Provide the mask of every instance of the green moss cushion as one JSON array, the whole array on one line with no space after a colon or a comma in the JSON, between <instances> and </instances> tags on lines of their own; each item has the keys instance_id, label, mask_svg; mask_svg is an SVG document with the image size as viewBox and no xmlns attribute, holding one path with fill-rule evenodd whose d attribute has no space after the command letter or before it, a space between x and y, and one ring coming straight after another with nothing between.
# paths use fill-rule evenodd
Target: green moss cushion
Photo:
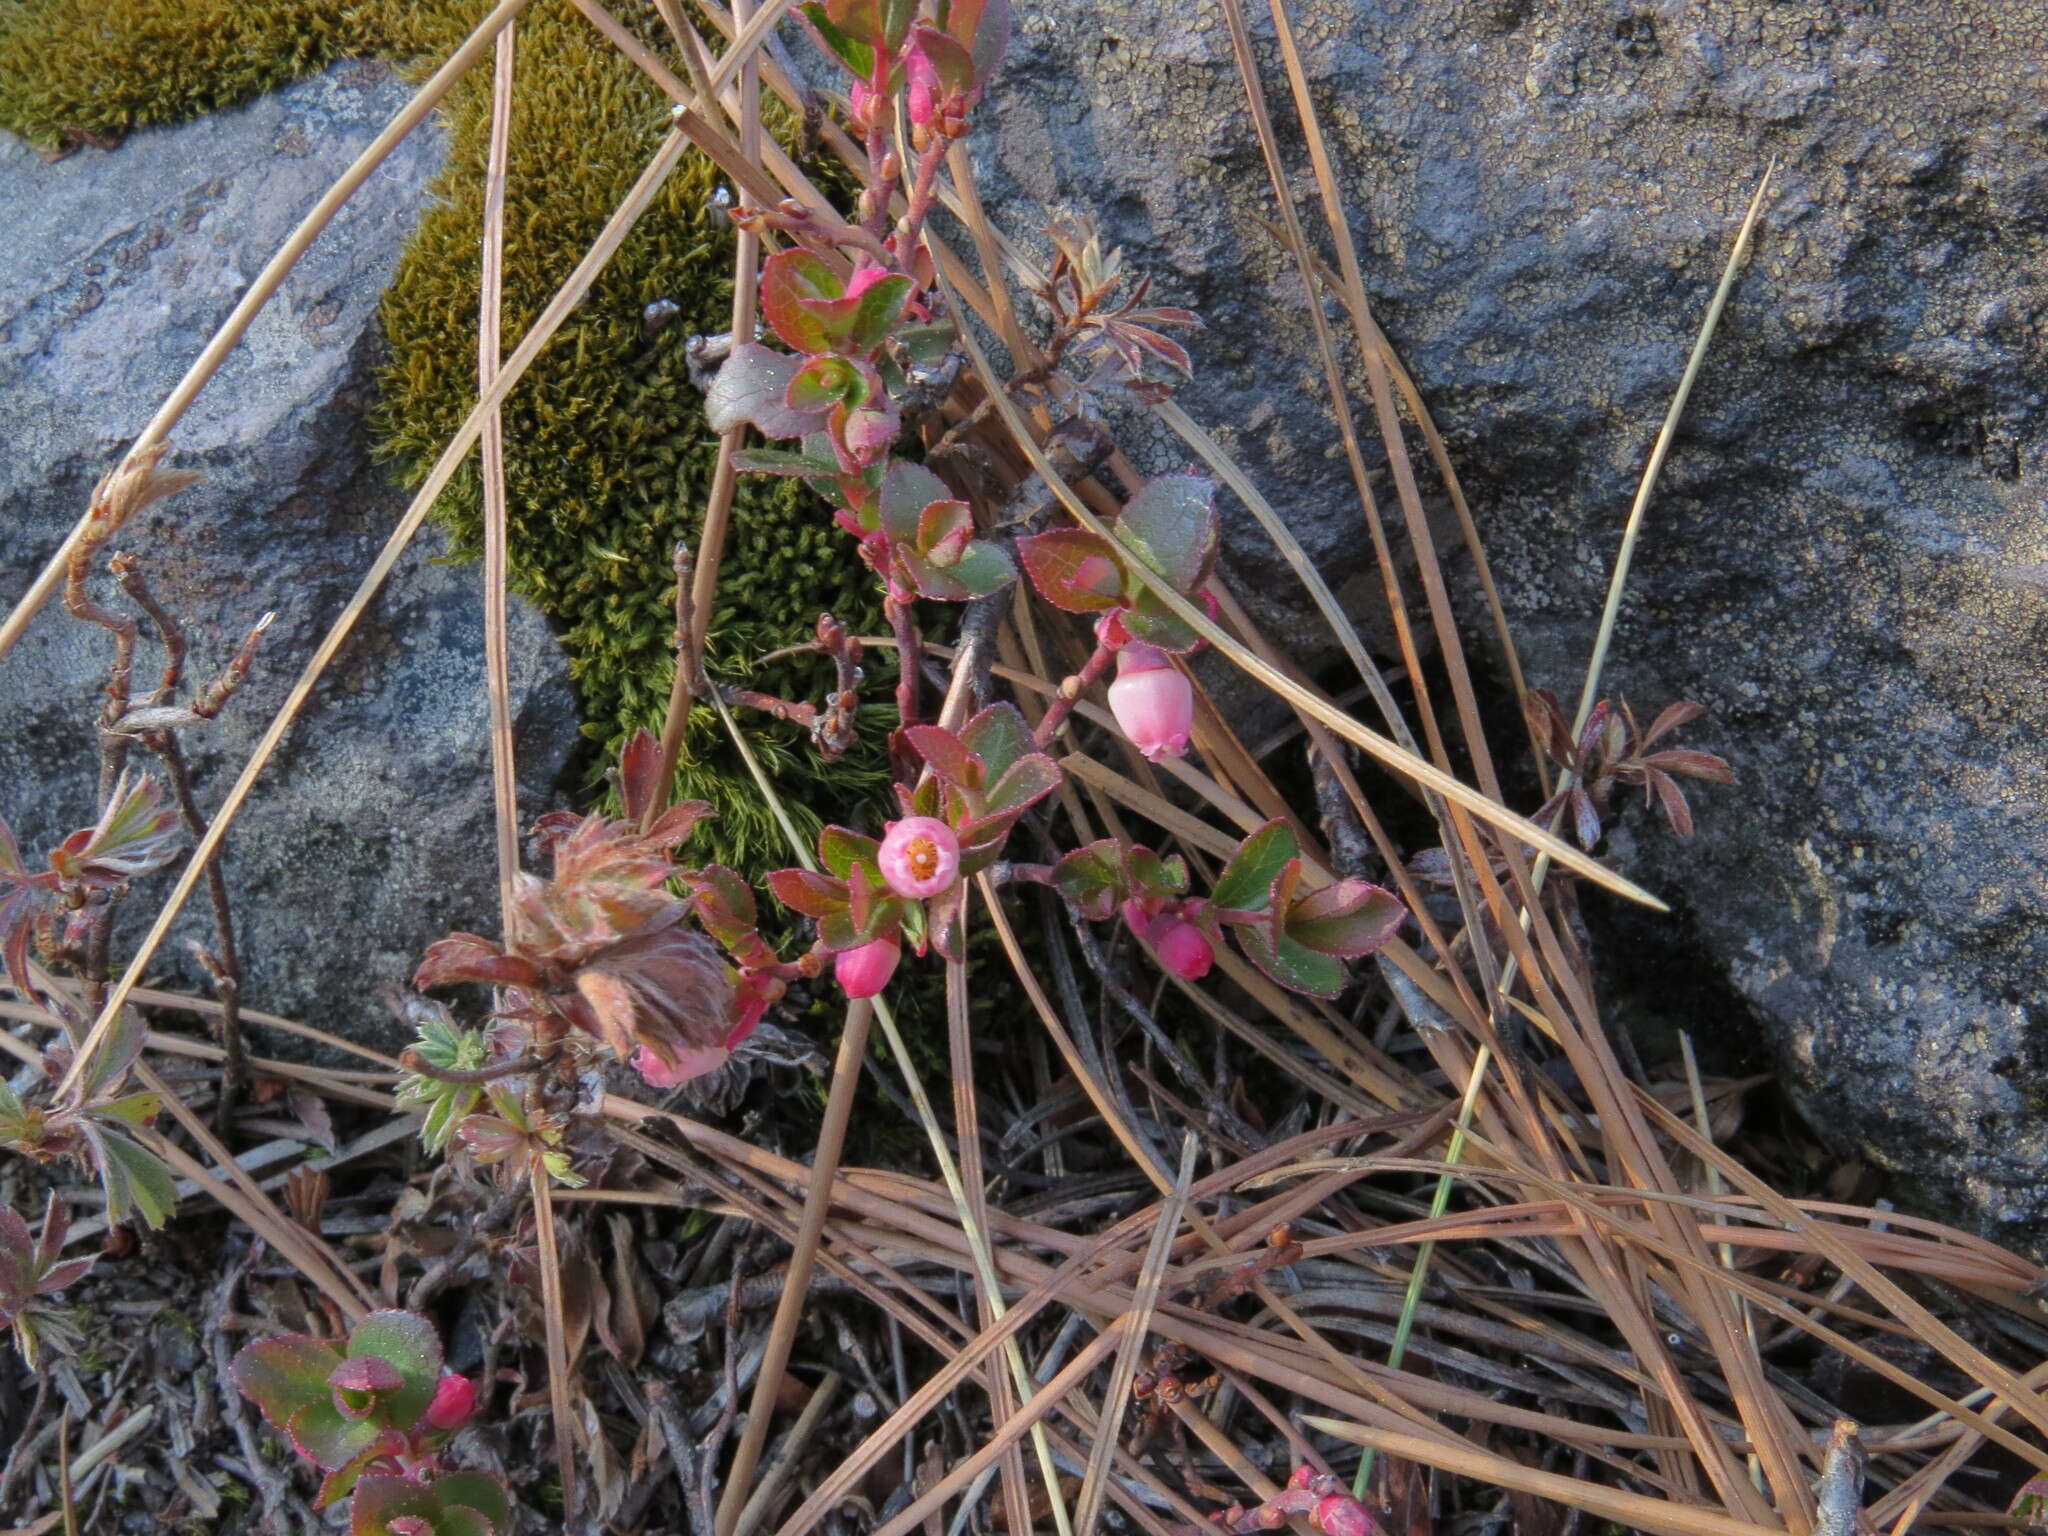
<instances>
[{"instance_id":1,"label":"green moss cushion","mask_svg":"<svg viewBox=\"0 0 2048 1536\"><path fill-rule=\"evenodd\" d=\"M608 749L639 725L659 726L671 678L671 550L679 537L695 540L716 452L683 358L688 335L727 327L733 234L711 203L720 177L695 155L674 174L585 301L510 398L505 410L512 580L560 629L581 694L586 734ZM0 125L46 148L108 137L230 105L353 54L430 63L446 56L487 8L480 0L0 0ZM534 6L518 22L515 110L507 200L504 336L508 350L580 257L653 152L668 124L668 101L568 7ZM446 103L450 158L382 307L389 352L373 421L379 446L408 480L421 476L474 401L482 178L488 131L489 69L475 71ZM821 503L792 481L742 479L712 625L710 664L721 677L795 697L816 695L830 676L826 664L801 656L753 672L750 659L805 640L822 610L869 634L881 624L871 581ZM748 718L749 735L807 833L822 819L858 820L881 788L891 659L875 652L867 694L877 702L859 749L828 769L794 729ZM780 833L707 709L692 721L680 790L718 809L695 852L752 873L787 860ZM481 541L481 484L472 459L437 508L459 553L474 554ZM665 38L652 6L628 0L613 10L655 47ZM649 324L648 305L674 305L666 326Z\"/></svg>"}]
</instances>

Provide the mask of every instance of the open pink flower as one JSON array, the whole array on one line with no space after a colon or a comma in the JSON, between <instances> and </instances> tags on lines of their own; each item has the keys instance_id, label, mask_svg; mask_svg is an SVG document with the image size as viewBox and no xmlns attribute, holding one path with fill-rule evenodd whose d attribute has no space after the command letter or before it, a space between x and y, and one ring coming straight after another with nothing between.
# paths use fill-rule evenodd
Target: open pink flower
<instances>
[{"instance_id":1,"label":"open pink flower","mask_svg":"<svg viewBox=\"0 0 2048 1536\"><path fill-rule=\"evenodd\" d=\"M884 881L896 895L910 899L925 899L942 893L951 887L959 872L960 852L957 837L950 827L934 817L912 816L889 824L879 847L878 862Z\"/></svg>"},{"instance_id":2,"label":"open pink flower","mask_svg":"<svg viewBox=\"0 0 2048 1536\"><path fill-rule=\"evenodd\" d=\"M902 947L896 938L891 937L874 940L834 955L834 978L850 998L868 998L878 995L887 985L900 960Z\"/></svg>"},{"instance_id":3,"label":"open pink flower","mask_svg":"<svg viewBox=\"0 0 2048 1536\"><path fill-rule=\"evenodd\" d=\"M1109 688L1110 706L1121 730L1149 761L1186 753L1192 723L1193 699L1191 682L1155 647L1132 641L1118 651L1119 675Z\"/></svg>"}]
</instances>

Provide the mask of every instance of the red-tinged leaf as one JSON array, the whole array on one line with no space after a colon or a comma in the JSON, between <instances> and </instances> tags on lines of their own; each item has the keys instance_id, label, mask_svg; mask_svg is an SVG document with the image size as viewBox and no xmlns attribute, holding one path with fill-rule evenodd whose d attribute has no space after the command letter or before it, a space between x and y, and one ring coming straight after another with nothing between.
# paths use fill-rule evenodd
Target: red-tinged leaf
<instances>
[{"instance_id":1,"label":"red-tinged leaf","mask_svg":"<svg viewBox=\"0 0 2048 1536\"><path fill-rule=\"evenodd\" d=\"M869 396L869 384L861 369L848 359L830 354L820 354L805 361L790 381L785 401L792 410L803 413L823 413L842 403L858 405Z\"/></svg>"},{"instance_id":2,"label":"red-tinged leaf","mask_svg":"<svg viewBox=\"0 0 2048 1536\"><path fill-rule=\"evenodd\" d=\"M1060 528L1018 540L1016 547L1025 569L1038 593L1057 608L1076 613L1102 612L1119 606L1124 602L1124 577L1120 559L1111 545L1083 528Z\"/></svg>"},{"instance_id":3,"label":"red-tinged leaf","mask_svg":"<svg viewBox=\"0 0 2048 1536\"><path fill-rule=\"evenodd\" d=\"M931 948L948 961L963 961L966 955L967 939L964 917L964 884L957 884L926 903Z\"/></svg>"},{"instance_id":4,"label":"red-tinged leaf","mask_svg":"<svg viewBox=\"0 0 2048 1536\"><path fill-rule=\"evenodd\" d=\"M936 500L921 512L916 539L916 549L930 563L943 569L958 563L974 534L974 523L968 503L956 500Z\"/></svg>"},{"instance_id":5,"label":"red-tinged leaf","mask_svg":"<svg viewBox=\"0 0 2048 1536\"><path fill-rule=\"evenodd\" d=\"M925 509L935 502L956 500L954 493L938 476L924 466L906 461L899 461L890 465L882 480L877 497L882 530L893 540L912 548L918 547L918 536Z\"/></svg>"},{"instance_id":6,"label":"red-tinged leaf","mask_svg":"<svg viewBox=\"0 0 2048 1536\"><path fill-rule=\"evenodd\" d=\"M987 807L990 813L1016 815L1055 790L1063 780L1063 772L1047 754L1031 753L1019 759L1004 772L989 789Z\"/></svg>"},{"instance_id":7,"label":"red-tinged leaf","mask_svg":"<svg viewBox=\"0 0 2048 1536\"><path fill-rule=\"evenodd\" d=\"M1405 906L1392 893L1363 880L1342 880L1302 896L1289 910L1285 925L1287 936L1305 948L1338 958L1353 959L1373 953L1394 936L1408 916Z\"/></svg>"},{"instance_id":8,"label":"red-tinged leaf","mask_svg":"<svg viewBox=\"0 0 2048 1536\"><path fill-rule=\"evenodd\" d=\"M308 1403L327 1397L327 1377L343 1357L335 1343L299 1334L248 1344L236 1354L230 1371L241 1394L255 1403L272 1427L285 1432L293 1416Z\"/></svg>"},{"instance_id":9,"label":"red-tinged leaf","mask_svg":"<svg viewBox=\"0 0 2048 1536\"><path fill-rule=\"evenodd\" d=\"M1287 863L1299 857L1298 841L1285 821L1276 818L1255 831L1241 843L1215 884L1211 894L1212 905L1225 910L1256 912L1268 910L1273 882Z\"/></svg>"},{"instance_id":10,"label":"red-tinged leaf","mask_svg":"<svg viewBox=\"0 0 2048 1536\"><path fill-rule=\"evenodd\" d=\"M847 31L833 20L822 0L808 0L800 8L815 30L824 48L858 79L865 80L872 75L874 67L874 47L865 37Z\"/></svg>"},{"instance_id":11,"label":"red-tinged leaf","mask_svg":"<svg viewBox=\"0 0 2048 1536\"><path fill-rule=\"evenodd\" d=\"M0 879L24 880L28 878L28 873L20 853L18 844L10 827L4 817L0 817Z\"/></svg>"},{"instance_id":12,"label":"red-tinged leaf","mask_svg":"<svg viewBox=\"0 0 2048 1536\"><path fill-rule=\"evenodd\" d=\"M1731 784L1736 781L1732 768L1724 759L1709 753L1679 749L1672 749L1648 755L1640 760L1645 767L1657 769L1667 773L1681 774L1723 784Z\"/></svg>"},{"instance_id":13,"label":"red-tinged leaf","mask_svg":"<svg viewBox=\"0 0 2048 1536\"><path fill-rule=\"evenodd\" d=\"M17 886L0 899L0 962L10 983L23 998L37 997L28 966L28 958L33 925L29 902L34 887Z\"/></svg>"},{"instance_id":14,"label":"red-tinged leaf","mask_svg":"<svg viewBox=\"0 0 2048 1536\"><path fill-rule=\"evenodd\" d=\"M950 35L968 47L974 64L977 79L984 83L993 77L1006 53L1011 31L1011 11L1009 0L943 0L940 12L941 23Z\"/></svg>"},{"instance_id":15,"label":"red-tinged leaf","mask_svg":"<svg viewBox=\"0 0 2048 1536\"><path fill-rule=\"evenodd\" d=\"M444 1502L433 1524L431 1536L494 1536L496 1525L481 1512L464 1505L450 1505Z\"/></svg>"},{"instance_id":16,"label":"red-tinged leaf","mask_svg":"<svg viewBox=\"0 0 2048 1536\"><path fill-rule=\"evenodd\" d=\"M1149 589L1140 588L1130 599L1130 604L1117 615L1129 636L1160 649L1177 654L1187 654L1202 645L1202 638L1196 630L1168 607L1162 599Z\"/></svg>"},{"instance_id":17,"label":"red-tinged leaf","mask_svg":"<svg viewBox=\"0 0 2048 1536\"><path fill-rule=\"evenodd\" d=\"M765 263L760 281L761 310L780 339L793 350L808 355L832 350L832 334L820 316L809 307L816 302L836 300L844 293L844 274L816 253L797 247L778 252Z\"/></svg>"},{"instance_id":18,"label":"red-tinged leaf","mask_svg":"<svg viewBox=\"0 0 2048 1536\"><path fill-rule=\"evenodd\" d=\"M408 1518L430 1520L439 1511L439 1501L427 1486L404 1478L380 1474L362 1477L357 1484L351 1511L351 1536L394 1536L393 1522Z\"/></svg>"},{"instance_id":19,"label":"red-tinged leaf","mask_svg":"<svg viewBox=\"0 0 2048 1536\"><path fill-rule=\"evenodd\" d=\"M1646 781L1655 794L1671 827L1679 836L1688 837L1693 834L1694 824L1689 806L1681 789L1669 775L1654 769L1645 772Z\"/></svg>"},{"instance_id":20,"label":"red-tinged leaf","mask_svg":"<svg viewBox=\"0 0 2048 1536\"><path fill-rule=\"evenodd\" d=\"M758 915L752 887L734 871L724 866L713 864L684 875L684 879L696 897L698 922L715 938L729 947L739 944L758 927Z\"/></svg>"},{"instance_id":21,"label":"red-tinged leaf","mask_svg":"<svg viewBox=\"0 0 2048 1536\"><path fill-rule=\"evenodd\" d=\"M802 868L788 868L771 872L767 877L770 890L783 905L805 916L819 918L848 909L850 897L847 881Z\"/></svg>"},{"instance_id":22,"label":"red-tinged leaf","mask_svg":"<svg viewBox=\"0 0 2048 1536\"><path fill-rule=\"evenodd\" d=\"M1125 893L1125 852L1123 844L1115 838L1104 838L1069 852L1054 865L1052 884L1085 920L1105 921L1112 917Z\"/></svg>"},{"instance_id":23,"label":"red-tinged leaf","mask_svg":"<svg viewBox=\"0 0 2048 1536\"><path fill-rule=\"evenodd\" d=\"M373 1446L342 1466L327 1472L313 1502L314 1510L323 1510L349 1496L370 1465L375 1461L382 1450L382 1446Z\"/></svg>"},{"instance_id":24,"label":"red-tinged leaf","mask_svg":"<svg viewBox=\"0 0 2048 1536\"><path fill-rule=\"evenodd\" d=\"M463 982L531 988L538 983L538 972L527 960L504 954L497 945L477 935L457 933L430 946L413 976L413 987L420 991Z\"/></svg>"},{"instance_id":25,"label":"red-tinged leaf","mask_svg":"<svg viewBox=\"0 0 2048 1536\"><path fill-rule=\"evenodd\" d=\"M857 931L864 935L871 934L876 925L877 910L888 898L888 890L875 866L867 864L855 865L853 872L847 881L848 913Z\"/></svg>"},{"instance_id":26,"label":"red-tinged leaf","mask_svg":"<svg viewBox=\"0 0 2048 1536\"><path fill-rule=\"evenodd\" d=\"M288 1086L286 1098L294 1116L303 1128L310 1143L333 1155L338 1149L338 1141L324 1100L306 1084L295 1080Z\"/></svg>"},{"instance_id":27,"label":"red-tinged leaf","mask_svg":"<svg viewBox=\"0 0 2048 1536\"><path fill-rule=\"evenodd\" d=\"M747 343L733 350L713 380L705 395L705 414L713 431L723 434L750 423L766 436L775 439L805 436L824 427L825 409L792 405L789 392L800 367L800 360L756 343Z\"/></svg>"},{"instance_id":28,"label":"red-tinged leaf","mask_svg":"<svg viewBox=\"0 0 2048 1536\"><path fill-rule=\"evenodd\" d=\"M1598 810L1587 791L1576 783L1570 790L1568 798L1575 820L1576 834L1583 847L1589 850L1598 842L1602 834L1602 824Z\"/></svg>"},{"instance_id":29,"label":"red-tinged leaf","mask_svg":"<svg viewBox=\"0 0 2048 1536\"><path fill-rule=\"evenodd\" d=\"M395 1391L404 1385L404 1379L393 1364L375 1355L359 1355L346 1358L338 1363L328 1377L327 1384L339 1390L355 1393L370 1393Z\"/></svg>"},{"instance_id":30,"label":"red-tinged leaf","mask_svg":"<svg viewBox=\"0 0 2048 1536\"><path fill-rule=\"evenodd\" d=\"M1648 747L1669 733L1703 716L1706 712L1704 705L1694 701L1682 700L1668 706L1658 715L1640 741L1639 749Z\"/></svg>"},{"instance_id":31,"label":"red-tinged leaf","mask_svg":"<svg viewBox=\"0 0 2048 1536\"><path fill-rule=\"evenodd\" d=\"M810 315L830 341L833 350L850 357L867 358L887 338L902 315L912 289L911 279L899 273L878 279L857 295L800 300L800 307Z\"/></svg>"},{"instance_id":32,"label":"red-tinged leaf","mask_svg":"<svg viewBox=\"0 0 2048 1536\"><path fill-rule=\"evenodd\" d=\"M323 1470L336 1470L393 1437L381 1417L353 1417L343 1412L323 1389L323 1396L303 1404L285 1425L286 1433L297 1453Z\"/></svg>"},{"instance_id":33,"label":"red-tinged leaf","mask_svg":"<svg viewBox=\"0 0 2048 1536\"><path fill-rule=\"evenodd\" d=\"M1178 855L1162 858L1152 850L1141 845L1134 845L1129 849L1128 866L1133 883L1145 893L1164 898L1184 896L1188 888L1188 870L1184 859Z\"/></svg>"},{"instance_id":34,"label":"red-tinged leaf","mask_svg":"<svg viewBox=\"0 0 2048 1536\"><path fill-rule=\"evenodd\" d=\"M402 1384L384 1395L379 1405L389 1413L388 1423L403 1431L409 1431L423 1418L432 1401L442 1371L443 1353L439 1335L431 1322L417 1314L392 1308L369 1313L350 1332L348 1348L349 1356L376 1356L397 1370Z\"/></svg>"},{"instance_id":35,"label":"red-tinged leaf","mask_svg":"<svg viewBox=\"0 0 2048 1536\"><path fill-rule=\"evenodd\" d=\"M509 1498L503 1484L487 1473L472 1471L458 1471L444 1474L434 1481L433 1490L445 1507L463 1506L476 1510L498 1527L509 1523L511 1512Z\"/></svg>"},{"instance_id":36,"label":"red-tinged leaf","mask_svg":"<svg viewBox=\"0 0 2048 1536\"><path fill-rule=\"evenodd\" d=\"M663 787L660 782L661 745L658 738L649 730L643 727L632 735L621 752L619 788L625 818L638 824L644 818L649 808L656 804Z\"/></svg>"},{"instance_id":37,"label":"red-tinged leaf","mask_svg":"<svg viewBox=\"0 0 2048 1536\"><path fill-rule=\"evenodd\" d=\"M88 1258L63 1262L47 1270L38 1282L37 1293L43 1295L54 1295L77 1283L92 1267L95 1260Z\"/></svg>"},{"instance_id":38,"label":"red-tinged leaf","mask_svg":"<svg viewBox=\"0 0 2048 1536\"><path fill-rule=\"evenodd\" d=\"M901 551L921 595L930 599L944 601L965 601L997 592L1015 578L1015 568L1006 550L988 541L974 540L968 544L951 567L942 569L910 551Z\"/></svg>"},{"instance_id":39,"label":"red-tinged leaf","mask_svg":"<svg viewBox=\"0 0 2048 1536\"><path fill-rule=\"evenodd\" d=\"M1214 505L1214 487L1204 476L1182 473L1161 476L1145 484L1127 503L1114 528L1121 543L1183 595L1192 594L1210 575L1220 542L1220 519Z\"/></svg>"},{"instance_id":40,"label":"red-tinged leaf","mask_svg":"<svg viewBox=\"0 0 2048 1536\"><path fill-rule=\"evenodd\" d=\"M1614 713L1610 701L1602 699L1593 707L1579 733L1576 744L1577 759L1582 764L1590 761L1598 749L1601 737Z\"/></svg>"},{"instance_id":41,"label":"red-tinged leaf","mask_svg":"<svg viewBox=\"0 0 2048 1536\"><path fill-rule=\"evenodd\" d=\"M1184 375L1192 375L1192 359L1184 346L1162 333L1143 327L1125 323L1120 328L1121 332L1146 350Z\"/></svg>"},{"instance_id":42,"label":"red-tinged leaf","mask_svg":"<svg viewBox=\"0 0 2048 1536\"><path fill-rule=\"evenodd\" d=\"M949 34L927 24L920 24L914 28L914 46L931 65L945 93L971 99L977 87L977 73L971 50Z\"/></svg>"},{"instance_id":43,"label":"red-tinged leaf","mask_svg":"<svg viewBox=\"0 0 2048 1536\"><path fill-rule=\"evenodd\" d=\"M1031 730L1014 704L1002 702L983 709L969 720L960 733L963 744L981 760L990 776L999 777L1019 758L1034 749Z\"/></svg>"},{"instance_id":44,"label":"red-tinged leaf","mask_svg":"<svg viewBox=\"0 0 2048 1536\"><path fill-rule=\"evenodd\" d=\"M986 767L959 736L936 725L912 725L903 734L932 770L947 782L978 793L988 784Z\"/></svg>"},{"instance_id":45,"label":"red-tinged leaf","mask_svg":"<svg viewBox=\"0 0 2048 1536\"><path fill-rule=\"evenodd\" d=\"M848 879L857 863L875 867L879 854L879 843L875 839L836 825L828 825L821 831L819 839L819 859L829 871L842 879Z\"/></svg>"}]
</instances>

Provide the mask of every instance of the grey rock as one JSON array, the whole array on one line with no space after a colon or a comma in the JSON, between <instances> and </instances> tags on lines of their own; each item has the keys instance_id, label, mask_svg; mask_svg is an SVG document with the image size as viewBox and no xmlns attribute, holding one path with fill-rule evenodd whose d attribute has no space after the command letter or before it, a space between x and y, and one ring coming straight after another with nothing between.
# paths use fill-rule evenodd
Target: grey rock
<instances>
[{"instance_id":1,"label":"grey rock","mask_svg":"<svg viewBox=\"0 0 2048 1536\"><path fill-rule=\"evenodd\" d=\"M11 604L48 558L92 491L300 217L406 99L408 88L380 66L342 66L243 108L45 165L20 144L0 143L0 501L0 603ZM394 1030L373 989L405 978L425 945L454 926L495 931L496 886L477 568L435 563L440 539L430 531L415 544L332 668L235 825L227 850L250 1005L389 1044ZM156 593L190 629L193 682L210 680L262 612L278 611L252 679L214 727L184 733L205 808L215 806L402 511L406 499L370 460L364 417L379 349L375 310L445 150L430 134L405 144L329 227L174 434L171 465L203 471L204 483L144 511L116 542L139 557ZM111 653L109 636L50 607L0 667L0 808L33 856L93 816L96 713ZM578 737L564 658L542 619L523 605L514 611L512 666L524 808L544 809ZM177 985L199 984L185 941L212 943L211 917L201 892L158 962ZM152 917L170 877L141 884L125 915L131 929ZM133 606L102 576L94 591L124 612ZM136 677L147 688L160 662L145 646Z\"/></svg>"},{"instance_id":2,"label":"grey rock","mask_svg":"<svg viewBox=\"0 0 2048 1536\"><path fill-rule=\"evenodd\" d=\"M1532 680L1575 698L1624 513L1743 207L1768 157L1782 168L1766 226L1671 458L1628 593L1609 682L1642 708L1694 696L1713 711L1688 737L1733 759L1741 786L1696 795L1703 831L1684 843L1635 819L1614 848L1627 869L1681 905L1684 925L1624 923L1609 948L1695 943L1761 1021L1794 1089L1834 1145L1905 1173L1932 1207L2036 1248L2048 1238L2048 514L2048 38L2035 0L1963 0L1937 7L1811 0L1558 0L1290 0L1312 90L1336 156L1377 315L1422 385L1474 502ZM1058 205L1091 210L1162 294L1207 316L1185 405L1225 436L1338 586L1369 609L1377 580L1318 379L1301 285L1256 220L1273 206L1219 8L1034 0L975 146L986 201L1020 234ZM1291 643L1315 627L1275 595L1292 583L1246 523L1233 527L1231 575ZM1248 2L1269 95L1284 125L1293 117L1266 7ZM1313 227L1318 212L1298 134L1286 128L1296 198ZM1642 999L1719 1033L1735 1025L1667 992ZM1174 467L1186 451L1155 435L1146 468Z\"/></svg>"}]
</instances>

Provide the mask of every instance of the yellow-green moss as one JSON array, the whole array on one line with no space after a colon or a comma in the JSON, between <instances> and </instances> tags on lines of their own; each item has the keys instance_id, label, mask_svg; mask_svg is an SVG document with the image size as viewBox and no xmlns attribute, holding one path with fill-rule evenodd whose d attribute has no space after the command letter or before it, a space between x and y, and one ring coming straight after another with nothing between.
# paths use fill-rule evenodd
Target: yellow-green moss
<instances>
[{"instance_id":1,"label":"yellow-green moss","mask_svg":"<svg viewBox=\"0 0 2048 1536\"><path fill-rule=\"evenodd\" d=\"M695 538L716 452L682 356L687 336L727 325L733 235L709 204L719 176L695 155L670 180L588 296L506 404L512 581L558 625L582 699L586 733L609 749L640 724L659 726L671 678L670 552L677 537ZM428 62L445 56L486 9L476 0L0 0L0 125L42 146L185 118L239 102L352 54ZM668 102L568 7L534 5L521 18L506 224L505 343L509 350L601 228L667 129ZM382 306L390 353L374 418L379 448L408 480L421 476L474 401L482 169L487 137L488 69L461 83L444 106L450 157ZM712 623L711 663L724 676L795 696L818 693L827 669L803 658L748 675L749 659L804 639L820 610L872 632L879 622L872 581L815 497L792 482L746 479L741 485ZM828 769L793 729L749 721L750 738L800 820L856 819L886 780L879 747L886 725L890 659L880 652L871 667L864 746ZM692 721L681 789L718 809L698 851L752 873L787 858L779 832L707 710ZM474 553L481 535L481 487L472 460L437 508L460 554ZM652 5L632 0L612 8L656 48L665 41ZM680 311L663 330L647 335L645 307L665 299Z\"/></svg>"}]
</instances>

